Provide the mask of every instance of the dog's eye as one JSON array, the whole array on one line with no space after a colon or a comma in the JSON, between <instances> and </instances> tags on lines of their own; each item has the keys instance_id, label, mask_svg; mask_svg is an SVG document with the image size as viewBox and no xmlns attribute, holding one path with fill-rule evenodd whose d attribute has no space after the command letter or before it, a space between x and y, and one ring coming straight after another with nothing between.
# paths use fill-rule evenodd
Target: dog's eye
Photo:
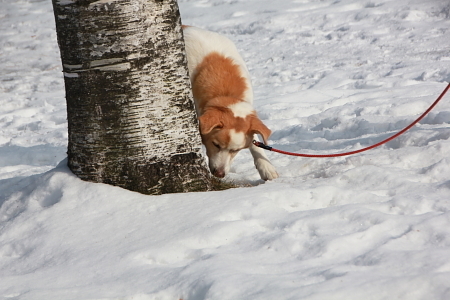
<instances>
[{"instance_id":1,"label":"dog's eye","mask_svg":"<svg viewBox=\"0 0 450 300\"><path fill-rule=\"evenodd\" d=\"M216 148L221 149L220 145L214 142L213 143L213 144Z\"/></svg>"}]
</instances>

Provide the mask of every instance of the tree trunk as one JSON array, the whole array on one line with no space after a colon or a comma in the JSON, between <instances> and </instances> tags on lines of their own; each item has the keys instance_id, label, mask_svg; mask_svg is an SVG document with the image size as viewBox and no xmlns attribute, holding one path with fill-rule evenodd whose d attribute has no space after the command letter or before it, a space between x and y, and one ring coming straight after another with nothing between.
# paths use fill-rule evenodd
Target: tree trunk
<instances>
[{"instance_id":1,"label":"tree trunk","mask_svg":"<svg viewBox=\"0 0 450 300\"><path fill-rule=\"evenodd\" d=\"M147 194L211 190L210 178L201 149L201 140L190 87L179 13L176 0L52 0L55 14L58 41L62 60L66 91L69 136L68 151L68 164L73 173L83 180L106 183Z\"/></svg>"}]
</instances>

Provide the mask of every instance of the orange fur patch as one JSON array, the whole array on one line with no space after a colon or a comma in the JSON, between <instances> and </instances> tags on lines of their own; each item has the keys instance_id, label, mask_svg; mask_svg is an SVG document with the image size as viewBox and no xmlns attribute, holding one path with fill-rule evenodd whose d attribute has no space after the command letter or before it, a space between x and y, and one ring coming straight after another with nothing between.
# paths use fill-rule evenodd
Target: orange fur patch
<instances>
[{"instance_id":1,"label":"orange fur patch","mask_svg":"<svg viewBox=\"0 0 450 300\"><path fill-rule=\"evenodd\" d=\"M202 112L206 104L211 105L208 101L222 96L220 106L228 106L243 100L245 91L248 88L245 80L242 76L238 65L235 64L232 59L223 56L216 52L213 52L205 57L201 63L196 68L196 75L193 81L193 95L197 102L199 108Z\"/></svg>"}]
</instances>

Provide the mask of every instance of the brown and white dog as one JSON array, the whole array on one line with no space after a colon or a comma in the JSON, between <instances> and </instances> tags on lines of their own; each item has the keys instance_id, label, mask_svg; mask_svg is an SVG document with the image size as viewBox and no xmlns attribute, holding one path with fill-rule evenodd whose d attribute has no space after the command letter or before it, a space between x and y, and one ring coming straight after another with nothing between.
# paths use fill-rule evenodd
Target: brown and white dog
<instances>
[{"instance_id":1,"label":"brown and white dog","mask_svg":"<svg viewBox=\"0 0 450 300\"><path fill-rule=\"evenodd\" d=\"M263 150L253 145L252 140L257 139L256 135L260 134L266 144L271 131L261 122L252 106L253 96L249 73L244 62L232 41L222 35L191 26L183 26L188 65L195 103L200 126L202 141L206 148L211 173L215 176L222 178L229 172L232 161L237 153L244 148L249 148L254 159L255 165L262 179L267 180L276 179L278 175L275 169L268 159Z\"/></svg>"}]
</instances>

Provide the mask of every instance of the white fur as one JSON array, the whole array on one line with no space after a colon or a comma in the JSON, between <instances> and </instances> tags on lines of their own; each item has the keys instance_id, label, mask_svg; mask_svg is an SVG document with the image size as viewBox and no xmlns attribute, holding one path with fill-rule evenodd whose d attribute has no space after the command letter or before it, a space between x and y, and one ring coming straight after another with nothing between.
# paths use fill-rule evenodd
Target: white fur
<instances>
[{"instance_id":1,"label":"white fur","mask_svg":"<svg viewBox=\"0 0 450 300\"><path fill-rule=\"evenodd\" d=\"M246 118L245 117L255 112L254 111L252 105L246 102L238 102L227 107L234 113L232 114L236 117Z\"/></svg>"},{"instance_id":2,"label":"white fur","mask_svg":"<svg viewBox=\"0 0 450 300\"><path fill-rule=\"evenodd\" d=\"M230 142L228 148L232 150L239 150L243 148L244 148L246 141L245 134L242 132L237 132L234 130L230 130Z\"/></svg>"},{"instance_id":3,"label":"white fur","mask_svg":"<svg viewBox=\"0 0 450 300\"><path fill-rule=\"evenodd\" d=\"M228 173L230 169L233 158L234 157L230 156L228 151L221 151L219 152L218 152L214 155L209 157L209 166L211 170L215 170L220 172L224 172L224 175Z\"/></svg>"},{"instance_id":4,"label":"white fur","mask_svg":"<svg viewBox=\"0 0 450 300\"><path fill-rule=\"evenodd\" d=\"M277 172L275 168L271 163L267 156L266 157L265 150L264 150L252 144L250 147L250 151L254 159L254 162L255 166L259 173L261 178L264 180L271 180L279 177ZM255 135L254 139L258 141L258 137Z\"/></svg>"}]
</instances>

